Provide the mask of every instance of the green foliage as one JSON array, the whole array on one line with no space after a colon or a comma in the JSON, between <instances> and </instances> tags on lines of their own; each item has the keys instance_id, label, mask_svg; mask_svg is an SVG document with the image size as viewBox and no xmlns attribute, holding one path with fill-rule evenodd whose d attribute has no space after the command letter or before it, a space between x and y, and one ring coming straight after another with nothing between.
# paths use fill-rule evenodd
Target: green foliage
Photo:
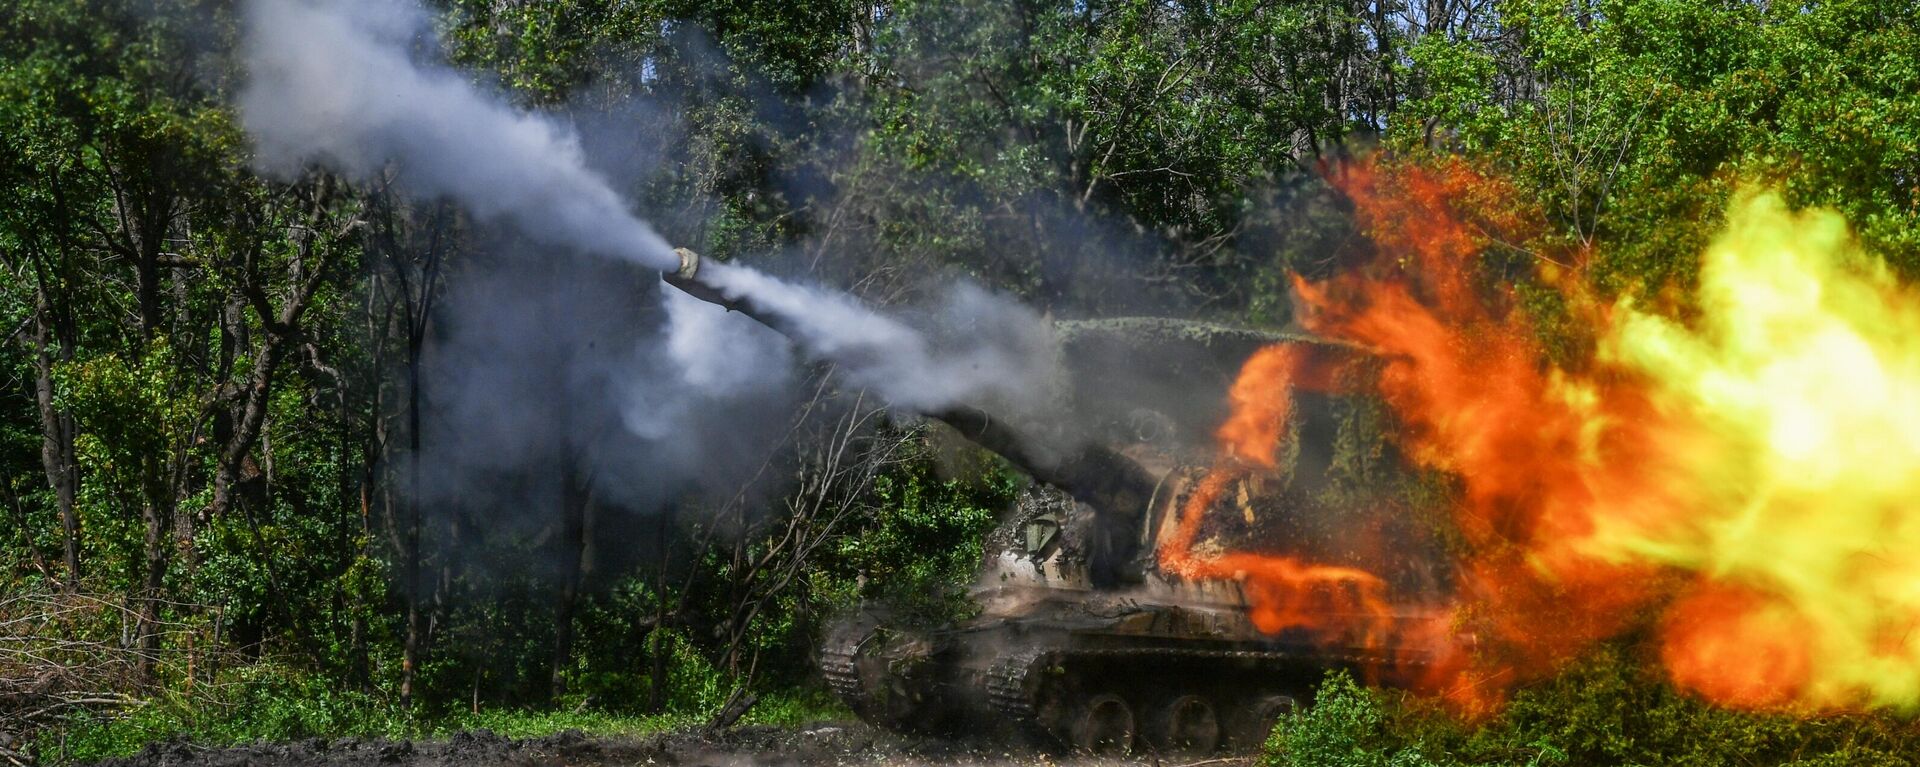
<instances>
[{"instance_id":1,"label":"green foliage","mask_svg":"<svg viewBox=\"0 0 1920 767\"><path fill-rule=\"evenodd\" d=\"M154 596L162 653L251 658L207 681L167 668L116 683L145 701L122 718L76 711L55 754L90 760L177 735L215 743L321 734L416 734L477 725L512 734L643 731L698 719L742 683L768 694L753 717L775 723L837 713L810 680L810 643L833 612L866 603L932 622L961 615L984 535L1021 481L1006 466L971 453L952 461L923 438L851 497L793 579L761 595L752 563L777 547L784 498L726 524L693 507L645 538L654 549L583 577L570 656L559 658L551 508L528 510L540 529L487 537L460 508L406 502L411 322L439 287L417 282L429 251L455 280L475 263L474 225L438 206L415 209L323 176L274 184L253 175L231 101L238 75L236 4L222 0L13 0L0 6L0 329L0 507L0 584L23 591L65 581L131 608ZM674 241L734 259L781 253L879 301L910 295L933 275L964 273L1062 315L1174 310L1278 326L1291 320L1290 279L1334 276L1370 255L1319 164L1376 150L1416 162L1459 157L1502 174L1551 217L1543 236L1513 249L1580 253L1573 278L1612 293L1683 287L1731 189L1752 178L1783 188L1794 204L1832 206L1909 277L1920 265L1920 7L1907 0L1840 0L1811 4L1676 0L1505 0L1413 24L1389 3L1113 0L706 2L673 0L439 1L450 57L521 102L617 135L603 154L642 156L629 182L638 209ZM1317 705L1276 731L1273 764L1904 764L1920 751L1905 726L1885 717L1774 718L1714 710L1669 689L1618 648L1522 691L1496 720L1469 730L1416 702L1332 678ZM1345 491L1439 493L1442 487L1376 488L1381 414L1347 412L1334 461ZM1553 291L1504 277L1556 354L1573 355L1582 329ZM73 450L71 539L46 449L64 435ZM410 606L423 617L412 709L399 705ZM261 372L270 383L259 433L235 435L243 404ZM306 278L316 279L306 315L282 328L277 312ZM69 630L92 641L136 630L98 620ZM231 469L235 503L215 509L215 475Z\"/></svg>"},{"instance_id":2,"label":"green foliage","mask_svg":"<svg viewBox=\"0 0 1920 767\"><path fill-rule=\"evenodd\" d=\"M1313 705L1280 720L1269 740L1263 764L1273 767L1428 767L1438 764L1423 751L1419 743L1402 732L1393 715L1399 712L1384 701L1378 693L1359 686L1346 671L1332 672L1320 687Z\"/></svg>"},{"instance_id":3,"label":"green foliage","mask_svg":"<svg viewBox=\"0 0 1920 767\"><path fill-rule=\"evenodd\" d=\"M707 658L703 657L687 639L679 635L669 633L661 636L651 649L655 652L666 652L668 657L667 699L671 710L690 713L709 712L718 708L730 691L727 686L728 681Z\"/></svg>"},{"instance_id":4,"label":"green foliage","mask_svg":"<svg viewBox=\"0 0 1920 767\"><path fill-rule=\"evenodd\" d=\"M409 716L389 702L358 692L340 689L336 682L265 661L240 667L219 680L190 691L184 690L153 698L125 716L107 719L81 713L60 732L43 735L40 752L68 762L84 762L129 755L148 743L182 738L210 745L228 745L264 740L289 740L315 736L404 735L417 729Z\"/></svg>"},{"instance_id":5,"label":"green foliage","mask_svg":"<svg viewBox=\"0 0 1920 767\"><path fill-rule=\"evenodd\" d=\"M554 104L583 89L612 89L617 92L633 86L622 79L622 66L636 70L626 77L636 77L644 59L658 50L663 17L658 3L611 0L565 0L557 2L503 4L496 2L464 0L451 3L444 23L449 29L450 56L456 61L496 72L505 86L535 104Z\"/></svg>"},{"instance_id":6,"label":"green foliage","mask_svg":"<svg viewBox=\"0 0 1920 767\"><path fill-rule=\"evenodd\" d=\"M760 699L743 720L749 724L790 727L824 721L847 721L853 719L853 713L847 709L844 703L824 690L817 688L804 688L796 690L775 692Z\"/></svg>"},{"instance_id":7,"label":"green foliage","mask_svg":"<svg viewBox=\"0 0 1920 767\"><path fill-rule=\"evenodd\" d=\"M395 701L341 689L330 681L269 663L259 663L242 668L233 679L220 681L218 689L195 700L173 695L152 700L125 716L108 718L80 715L60 731L44 735L37 750L62 762L82 763L131 755L150 743L181 739L212 747L264 741L286 741L312 737L441 737L454 732L484 728L507 737L528 738L575 730L594 735L640 735L690 726L700 721L700 712L676 711L657 714L630 714L591 709L536 710L517 708L491 708L452 712L442 717L424 718L399 707ZM756 706L754 722L791 723L832 716L834 711L816 695L777 694Z\"/></svg>"},{"instance_id":8,"label":"green foliage","mask_svg":"<svg viewBox=\"0 0 1920 767\"><path fill-rule=\"evenodd\" d=\"M980 461L976 450L966 448L976 462L956 478L940 479L940 468L930 455L917 455L877 479L870 497L874 514L839 539L837 550L818 572L818 586L829 603L848 608L858 601L882 605L898 612L904 620L942 622L962 615L969 608L964 591L983 558L983 540L1001 511L1011 507L1020 477L999 461Z\"/></svg>"},{"instance_id":9,"label":"green foliage","mask_svg":"<svg viewBox=\"0 0 1920 767\"><path fill-rule=\"evenodd\" d=\"M621 714L590 710L552 710L490 709L474 713L463 713L442 721L420 734L432 736L448 734L468 730L485 729L505 737L516 738L535 738L568 731L575 731L594 736L636 736L687 728L700 722L698 717L680 713L645 715Z\"/></svg>"},{"instance_id":10,"label":"green foliage","mask_svg":"<svg viewBox=\"0 0 1920 767\"><path fill-rule=\"evenodd\" d=\"M867 151L901 170L914 194L940 214L916 217L911 233L943 236L911 244L1022 292L1038 304L1085 311L1127 311L1162 303L1254 305L1265 319L1285 287L1269 273L1277 249L1286 264L1325 256L1316 237L1323 221L1276 231L1262 196L1272 189L1288 195L1310 182L1317 160L1339 153L1339 142L1354 130L1374 127L1392 98L1361 72L1383 67L1382 52L1367 48L1367 39L1397 39L1399 33L1338 3L1155 3L1151 2L902 2L876 34L877 63L892 77L874 84L873 129Z\"/></svg>"},{"instance_id":11,"label":"green foliage","mask_svg":"<svg viewBox=\"0 0 1920 767\"><path fill-rule=\"evenodd\" d=\"M1912 96L1920 87L1914 52L1920 44L1920 21L1913 4L1896 0L1855 0L1807 7L1665 0L1607 0L1577 3L1511 0L1500 4L1501 22L1516 43L1426 38L1413 48L1409 73L1427 86L1393 123L1396 147L1412 152L1431 143L1499 164L1554 215L1560 244L1597 245L1590 278L1605 290L1648 289L1691 280L1697 256L1734 186L1755 176L1785 189L1794 204L1834 207L1844 212L1866 241L1911 275L1920 263L1914 176L1920 157L1920 113Z\"/></svg>"},{"instance_id":12,"label":"green foliage","mask_svg":"<svg viewBox=\"0 0 1920 767\"><path fill-rule=\"evenodd\" d=\"M1542 765L1651 765L1690 767L1736 764L1820 765L1908 765L1920 750L1920 735L1910 725L1886 717L1855 714L1808 716L1745 713L1716 708L1673 689L1628 650L1615 645L1584 659L1547 681L1520 689L1509 704L1490 721L1464 724L1432 702L1408 695L1360 687L1346 672L1331 673L1320 688L1314 705L1279 722L1262 758L1267 765L1440 765L1466 767L1536 767Z\"/></svg>"},{"instance_id":13,"label":"green foliage","mask_svg":"<svg viewBox=\"0 0 1920 767\"><path fill-rule=\"evenodd\" d=\"M1573 764L1630 764L1706 766L1745 762L1768 764L1910 764L1920 740L1911 727L1885 717L1857 715L1800 716L1745 713L1716 708L1673 689L1634 652L1614 646L1590 656L1545 684L1521 690L1500 717L1466 739L1461 748L1484 759L1524 751L1529 744L1549 743L1567 755Z\"/></svg>"},{"instance_id":14,"label":"green foliage","mask_svg":"<svg viewBox=\"0 0 1920 767\"><path fill-rule=\"evenodd\" d=\"M83 460L93 469L91 475L101 481L106 492L133 508L165 487L173 444L187 437L198 415L198 404L183 388L176 375L170 348L161 342L128 360L114 353L75 362L58 372L58 404L69 410L85 429L77 444Z\"/></svg>"}]
</instances>

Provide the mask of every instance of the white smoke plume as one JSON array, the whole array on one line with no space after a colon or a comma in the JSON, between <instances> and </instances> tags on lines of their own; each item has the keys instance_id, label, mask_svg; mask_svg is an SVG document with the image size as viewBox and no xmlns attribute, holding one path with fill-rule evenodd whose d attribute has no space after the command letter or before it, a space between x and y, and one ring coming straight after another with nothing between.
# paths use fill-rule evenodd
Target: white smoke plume
<instances>
[{"instance_id":1,"label":"white smoke plume","mask_svg":"<svg viewBox=\"0 0 1920 767\"><path fill-rule=\"evenodd\" d=\"M245 25L249 81L238 100L244 124L256 144L258 167L285 178L314 163L363 181L392 167L408 193L451 198L479 217L501 220L543 245L671 270L679 264L671 249L602 175L590 167L577 132L552 117L518 110L462 73L415 55L423 42L432 42L430 15L411 0L251 0ZM1013 301L973 286L955 287L910 322L881 314L838 293L791 284L745 267L707 263L702 275L732 297L749 297L776 316L812 358L837 364L855 385L873 390L894 405L927 413L964 401L1034 413L1060 374L1052 328L1043 318ZM656 363L676 369L682 380L673 388L701 390L723 385L741 390L787 382L788 359L718 330L729 326L693 320L703 308L670 301L665 350ZM664 437L670 422L684 430L689 402L669 393L636 391L621 412L638 435Z\"/></svg>"},{"instance_id":2,"label":"white smoke plume","mask_svg":"<svg viewBox=\"0 0 1920 767\"><path fill-rule=\"evenodd\" d=\"M1026 413L1047 397L1063 373L1058 366L1057 340L1049 323L1035 312L1011 300L967 283L960 283L941 296L922 323L933 335L881 314L844 295L784 282L758 271L721 264L703 265L701 280L718 288L728 299L750 298L760 308L783 319L783 330L794 335L812 355L838 364L856 385L876 392L893 405L929 413L957 403L994 404Z\"/></svg>"},{"instance_id":3,"label":"white smoke plume","mask_svg":"<svg viewBox=\"0 0 1920 767\"><path fill-rule=\"evenodd\" d=\"M417 5L401 0L252 0L245 25L249 82L238 99L243 122L255 143L259 168L284 177L315 161L357 180L372 178L391 162L397 163L402 185L414 193L452 198L480 217L503 219L539 242L670 269L677 263L670 246L631 210L606 179L587 166L577 134L555 120L519 111L475 87L459 71L418 65L408 55L413 43L429 29L429 18Z\"/></svg>"},{"instance_id":4,"label":"white smoke plume","mask_svg":"<svg viewBox=\"0 0 1920 767\"><path fill-rule=\"evenodd\" d=\"M660 381L657 375L632 377L621 390L620 414L627 428L641 438L666 442L686 439L686 435L701 433L700 426L713 420L704 408L745 399L775 398L794 383L791 374L793 361L790 347L781 337L755 322L662 284L660 290L666 316L665 340L655 357L667 365L672 380Z\"/></svg>"}]
</instances>

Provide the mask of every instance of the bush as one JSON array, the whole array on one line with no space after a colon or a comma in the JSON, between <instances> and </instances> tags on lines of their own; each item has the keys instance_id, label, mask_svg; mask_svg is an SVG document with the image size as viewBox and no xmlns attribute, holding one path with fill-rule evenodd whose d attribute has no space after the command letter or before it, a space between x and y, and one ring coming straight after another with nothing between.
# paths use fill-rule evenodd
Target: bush
<instances>
[{"instance_id":1,"label":"bush","mask_svg":"<svg viewBox=\"0 0 1920 767\"><path fill-rule=\"evenodd\" d=\"M1528 744L1550 743L1567 754L1571 764L1633 764L1705 767L1734 764L1910 765L1920 752L1920 729L1892 713L1817 714L1755 713L1720 709L1674 689L1652 664L1643 662L1631 648L1616 646L1601 649L1543 684L1518 691L1505 711L1463 743L1464 751L1483 760L1511 754Z\"/></svg>"},{"instance_id":2,"label":"bush","mask_svg":"<svg viewBox=\"0 0 1920 767\"><path fill-rule=\"evenodd\" d=\"M369 695L345 689L327 679L298 672L268 661L237 668L232 675L190 697L171 693L154 698L124 716L108 717L85 712L76 715L58 732L44 735L37 751L58 761L86 762L132 754L147 743L181 738L215 747L263 740L283 741L316 736L399 735L414 731L414 721L396 706Z\"/></svg>"},{"instance_id":3,"label":"bush","mask_svg":"<svg viewBox=\"0 0 1920 767\"><path fill-rule=\"evenodd\" d=\"M1428 767L1441 764L1428 756L1406 726L1395 721L1401 710L1384 699L1381 693L1359 686L1346 671L1333 671L1322 684L1313 705L1280 720L1268 742L1263 767Z\"/></svg>"},{"instance_id":4,"label":"bush","mask_svg":"<svg viewBox=\"0 0 1920 767\"><path fill-rule=\"evenodd\" d=\"M1767 765L1892 767L1920 764L1920 726L1896 714L1795 715L1740 712L1716 708L1676 690L1623 646L1602 649L1551 679L1517 691L1509 705L1495 718L1473 726L1451 717L1432 702L1409 694L1363 688L1344 672L1331 672L1321 686L1314 705L1280 721L1266 746L1263 767L1537 767L1548 765L1640 765L1667 767L1716 767L1735 764Z\"/></svg>"}]
</instances>

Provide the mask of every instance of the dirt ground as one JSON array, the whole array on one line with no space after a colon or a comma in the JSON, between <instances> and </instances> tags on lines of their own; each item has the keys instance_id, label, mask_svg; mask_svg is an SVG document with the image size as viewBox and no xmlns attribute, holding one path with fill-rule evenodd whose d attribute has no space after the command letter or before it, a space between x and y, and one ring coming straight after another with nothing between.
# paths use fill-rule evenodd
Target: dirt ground
<instances>
[{"instance_id":1,"label":"dirt ground","mask_svg":"<svg viewBox=\"0 0 1920 767\"><path fill-rule=\"evenodd\" d=\"M649 765L667 767L916 767L923 765L966 767L1103 767L1107 765L1153 765L1157 767L1249 767L1251 758L1164 761L1146 755L1124 761L1045 753L984 742L972 743L905 737L860 724L835 724L790 728L748 727L717 734L681 733L629 738L603 738L568 732L535 739L509 739L485 730L462 732L444 740L400 741L372 738L312 739L300 742L211 749L178 742L152 744L134 757L100 763L104 767L344 767L350 765L396 765L402 767L515 767Z\"/></svg>"}]
</instances>

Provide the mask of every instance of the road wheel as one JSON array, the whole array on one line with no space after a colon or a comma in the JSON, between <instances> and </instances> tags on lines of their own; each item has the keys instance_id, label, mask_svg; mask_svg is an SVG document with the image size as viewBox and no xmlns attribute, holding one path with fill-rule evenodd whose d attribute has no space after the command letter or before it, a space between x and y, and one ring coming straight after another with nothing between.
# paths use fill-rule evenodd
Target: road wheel
<instances>
[{"instance_id":1,"label":"road wheel","mask_svg":"<svg viewBox=\"0 0 1920 767\"><path fill-rule=\"evenodd\" d=\"M880 682L885 691L880 697L886 723L892 728L910 731L917 725L925 725L920 697L910 688L907 680L901 676L888 674ZM887 674L883 668L881 673Z\"/></svg>"},{"instance_id":2,"label":"road wheel","mask_svg":"<svg viewBox=\"0 0 1920 767\"><path fill-rule=\"evenodd\" d=\"M1280 720L1294 712L1298 706L1294 698L1286 695L1270 694L1255 697L1244 706L1237 719L1233 734L1234 746L1237 751L1254 752L1263 746Z\"/></svg>"},{"instance_id":3,"label":"road wheel","mask_svg":"<svg viewBox=\"0 0 1920 767\"><path fill-rule=\"evenodd\" d=\"M1074 745L1082 751L1097 755L1126 755L1132 752L1136 733L1136 721L1132 707L1120 695L1100 694L1090 698L1081 706L1074 732Z\"/></svg>"},{"instance_id":4,"label":"road wheel","mask_svg":"<svg viewBox=\"0 0 1920 767\"><path fill-rule=\"evenodd\" d=\"M1162 754L1209 755L1220 745L1222 730L1215 708L1205 697L1198 695L1183 695L1173 698L1160 708L1155 718L1153 732L1154 745Z\"/></svg>"}]
</instances>

